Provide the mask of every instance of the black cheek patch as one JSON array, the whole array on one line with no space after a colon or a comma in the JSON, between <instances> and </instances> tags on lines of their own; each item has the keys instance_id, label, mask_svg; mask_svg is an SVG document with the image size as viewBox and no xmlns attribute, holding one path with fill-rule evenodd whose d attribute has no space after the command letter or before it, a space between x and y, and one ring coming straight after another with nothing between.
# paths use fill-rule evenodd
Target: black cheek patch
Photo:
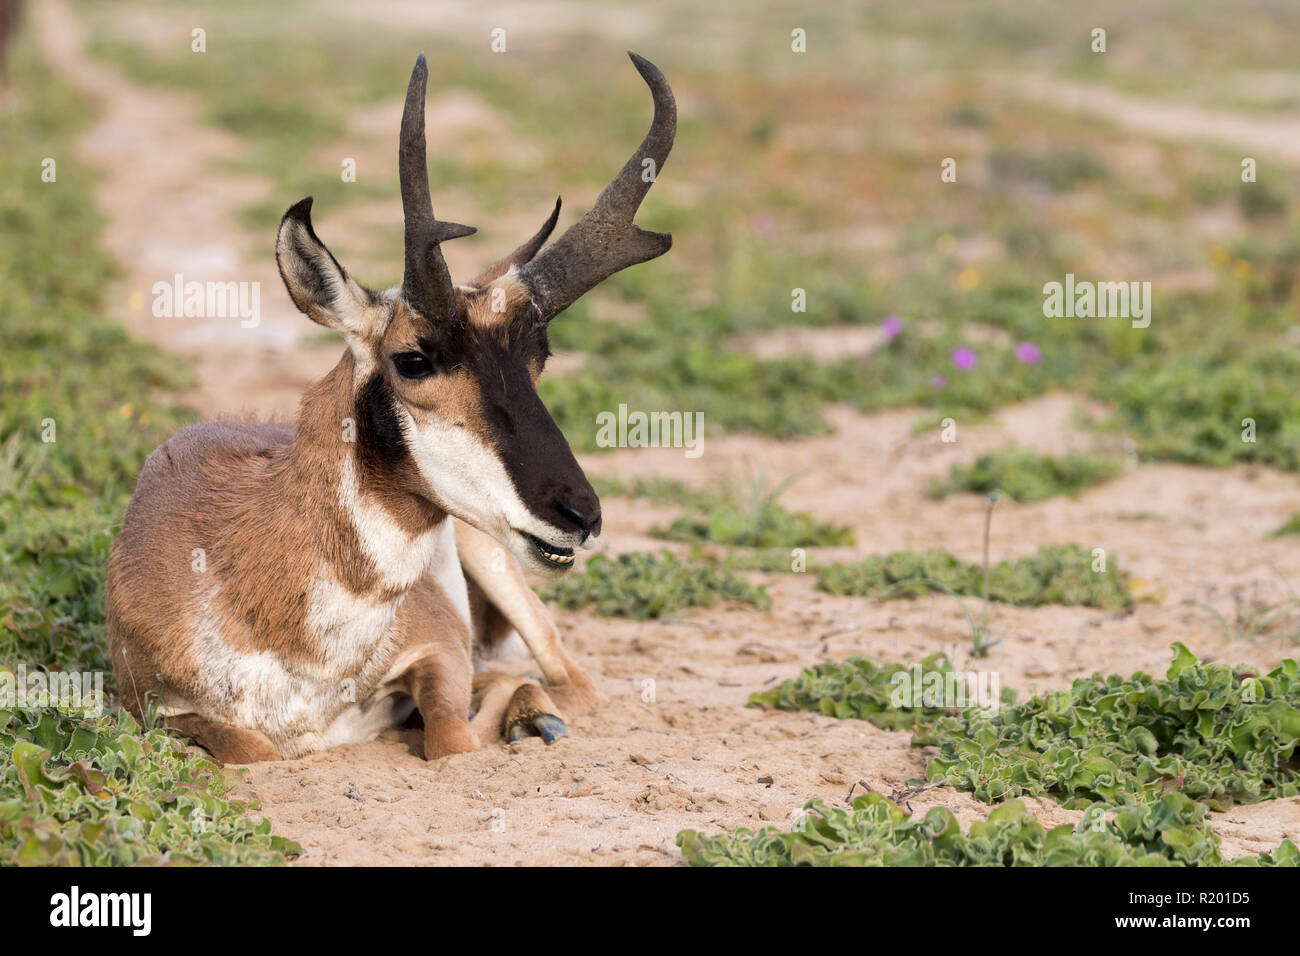
<instances>
[{"instance_id":1,"label":"black cheek patch","mask_svg":"<svg viewBox=\"0 0 1300 956\"><path fill-rule=\"evenodd\" d=\"M362 470L372 473L394 473L412 460L396 413L396 398L381 374L374 374L362 387L357 398L357 456Z\"/></svg>"}]
</instances>

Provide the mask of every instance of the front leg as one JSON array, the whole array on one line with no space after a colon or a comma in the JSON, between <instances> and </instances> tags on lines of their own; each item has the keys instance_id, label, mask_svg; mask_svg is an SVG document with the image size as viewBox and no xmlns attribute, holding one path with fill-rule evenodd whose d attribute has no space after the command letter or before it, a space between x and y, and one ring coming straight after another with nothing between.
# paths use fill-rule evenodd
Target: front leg
<instances>
[{"instance_id":1,"label":"front leg","mask_svg":"<svg viewBox=\"0 0 1300 956\"><path fill-rule=\"evenodd\" d=\"M546 690L556 704L570 715L587 713L607 699L589 675L568 656L548 609L527 583L519 563L489 536L460 521L455 522L457 549L465 574L518 633L536 660L547 682ZM495 569L492 560L499 553Z\"/></svg>"},{"instance_id":2,"label":"front leg","mask_svg":"<svg viewBox=\"0 0 1300 956\"><path fill-rule=\"evenodd\" d=\"M425 759L431 761L451 754L472 752L480 748L480 741L472 729L468 720L472 696L472 675L469 655L457 647L431 646L428 652L411 666L406 675L408 689L415 702L425 726Z\"/></svg>"}]
</instances>

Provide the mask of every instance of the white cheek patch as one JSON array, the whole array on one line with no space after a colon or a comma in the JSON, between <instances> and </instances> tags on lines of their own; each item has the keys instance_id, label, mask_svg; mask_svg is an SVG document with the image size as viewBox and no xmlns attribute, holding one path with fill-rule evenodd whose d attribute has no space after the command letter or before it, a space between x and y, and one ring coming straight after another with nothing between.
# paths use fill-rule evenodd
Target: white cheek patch
<instances>
[{"instance_id":1,"label":"white cheek patch","mask_svg":"<svg viewBox=\"0 0 1300 956\"><path fill-rule=\"evenodd\" d=\"M441 525L414 537L400 527L383 506L361 493L352 455L348 455L343 462L339 485L339 501L356 532L362 551L371 562L383 585L391 589L407 589L424 575L436 557L444 537Z\"/></svg>"},{"instance_id":2,"label":"white cheek patch","mask_svg":"<svg viewBox=\"0 0 1300 956\"><path fill-rule=\"evenodd\" d=\"M399 404L396 410L406 442L421 475L439 502L455 516L502 542L512 539L511 529L526 532L552 544L577 547L583 535L560 529L536 517L520 498L499 457L468 429L435 421L418 426L407 409Z\"/></svg>"}]
</instances>

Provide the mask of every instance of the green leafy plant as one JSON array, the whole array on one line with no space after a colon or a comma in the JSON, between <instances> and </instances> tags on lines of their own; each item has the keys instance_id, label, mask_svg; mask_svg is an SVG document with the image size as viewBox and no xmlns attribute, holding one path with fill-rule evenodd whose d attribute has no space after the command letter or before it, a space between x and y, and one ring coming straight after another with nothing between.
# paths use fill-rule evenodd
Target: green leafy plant
<instances>
[{"instance_id":1,"label":"green leafy plant","mask_svg":"<svg viewBox=\"0 0 1300 956\"><path fill-rule=\"evenodd\" d=\"M938 499L960 492L986 493L1001 491L1017 502L1033 502L1060 495L1074 496L1084 489L1114 477L1120 470L1119 463L1101 456L1073 453L1063 457L1045 456L1013 447L982 455L970 466L955 466L946 480L932 482L928 490L930 497Z\"/></svg>"},{"instance_id":2,"label":"green leafy plant","mask_svg":"<svg viewBox=\"0 0 1300 956\"><path fill-rule=\"evenodd\" d=\"M793 479L788 479L772 488L760 475L747 481L731 478L716 493L693 493L687 513L673 520L669 526L652 528L650 534L667 540L716 544L735 547L771 548L778 547L792 548L849 545L855 542L851 527L821 522L807 512L790 512L778 501Z\"/></svg>"},{"instance_id":3,"label":"green leafy plant","mask_svg":"<svg viewBox=\"0 0 1300 956\"><path fill-rule=\"evenodd\" d=\"M178 739L159 730L144 730L125 711L90 719L48 708L0 710L0 861L23 865L98 865L173 864L276 865L301 852L296 844L271 834L270 821L254 821L249 814L258 804L234 771L223 771L213 762L185 750Z\"/></svg>"},{"instance_id":4,"label":"green leafy plant","mask_svg":"<svg viewBox=\"0 0 1300 956\"><path fill-rule=\"evenodd\" d=\"M1220 467L1240 462L1267 464L1290 471L1300 470L1300 395L1294 386L1300 373L1300 357L1288 349L1264 348L1243 353L1240 349L1154 357L1099 381L1095 393L1115 406L1112 428L1123 429L1136 440L1141 456ZM1244 419L1251 419L1255 440L1243 441Z\"/></svg>"},{"instance_id":5,"label":"green leafy plant","mask_svg":"<svg viewBox=\"0 0 1300 956\"><path fill-rule=\"evenodd\" d=\"M659 553L639 552L623 554L614 559L601 555L593 556L581 572L572 573L546 586L541 592L543 597L569 609L591 609L601 614L642 620L667 616L687 608L713 605L718 600L741 603L763 610L770 608L770 599L764 589L720 569L713 563L700 560L683 562L666 550Z\"/></svg>"},{"instance_id":6,"label":"green leafy plant","mask_svg":"<svg viewBox=\"0 0 1300 956\"><path fill-rule=\"evenodd\" d=\"M686 861L697 866L1224 866L1218 839L1207 822L1205 806L1173 792L1146 806L1120 808L1108 816L1100 806L1088 811L1075 827L1066 823L1048 830L1036 821L1019 799L1006 802L963 831L952 812L943 806L929 809L923 817L914 817L880 794L870 793L855 798L850 808L829 807L821 800L809 801L803 821L788 833L765 828L756 833L742 827L732 835L704 836L693 830L679 832L677 841ZM1231 865L1300 866L1300 851L1285 839L1275 850L1233 860Z\"/></svg>"},{"instance_id":7,"label":"green leafy plant","mask_svg":"<svg viewBox=\"0 0 1300 956\"><path fill-rule=\"evenodd\" d=\"M1093 556L1078 545L1042 546L1034 556L989 565L987 593L984 585L985 569L977 564L962 562L944 551L911 549L884 555L872 555L860 562L827 564L817 568L817 588L832 594L885 597L917 597L936 591L977 598L986 594L990 600L1021 606L1037 606L1049 604L1081 605L1108 610L1128 609L1133 604L1128 589L1129 577L1110 556L1106 573L1092 571Z\"/></svg>"},{"instance_id":8,"label":"green leafy plant","mask_svg":"<svg viewBox=\"0 0 1300 956\"><path fill-rule=\"evenodd\" d=\"M788 710L809 710L840 718L860 718L886 730L912 730L917 743L934 743L934 729L938 720L950 713L950 705L929 706L908 691L915 682L910 678L917 672L951 687L961 678L944 654L933 654L914 664L880 661L865 657L853 657L841 662L828 661L804 670L798 677L786 680L772 690L751 695L749 705ZM1014 701L1014 692L1004 688L999 696L1002 703Z\"/></svg>"},{"instance_id":9,"label":"green leafy plant","mask_svg":"<svg viewBox=\"0 0 1300 956\"><path fill-rule=\"evenodd\" d=\"M1300 734L1300 672L1291 658L1268 673L1199 661L1183 644L1174 643L1175 658L1163 680L1139 672L1129 677L1096 675L1075 681L1070 690L1043 694L994 713L967 711L938 722L939 752L927 769L929 779L941 779L990 803L1019 795L1051 795L1068 806L1083 807L1098 801L1108 804L1147 804L1170 790L1219 808L1300 793L1300 769L1295 760Z\"/></svg>"}]
</instances>

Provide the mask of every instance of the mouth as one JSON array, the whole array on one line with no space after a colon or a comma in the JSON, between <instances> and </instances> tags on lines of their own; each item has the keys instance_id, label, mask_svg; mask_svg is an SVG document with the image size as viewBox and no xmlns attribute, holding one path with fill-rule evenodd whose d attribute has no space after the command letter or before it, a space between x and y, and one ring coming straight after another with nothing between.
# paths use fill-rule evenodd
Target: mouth
<instances>
[{"instance_id":1,"label":"mouth","mask_svg":"<svg viewBox=\"0 0 1300 956\"><path fill-rule=\"evenodd\" d=\"M568 568L573 565L575 558L573 548L554 545L526 532L520 532L532 545L534 550L548 566L556 568Z\"/></svg>"}]
</instances>

